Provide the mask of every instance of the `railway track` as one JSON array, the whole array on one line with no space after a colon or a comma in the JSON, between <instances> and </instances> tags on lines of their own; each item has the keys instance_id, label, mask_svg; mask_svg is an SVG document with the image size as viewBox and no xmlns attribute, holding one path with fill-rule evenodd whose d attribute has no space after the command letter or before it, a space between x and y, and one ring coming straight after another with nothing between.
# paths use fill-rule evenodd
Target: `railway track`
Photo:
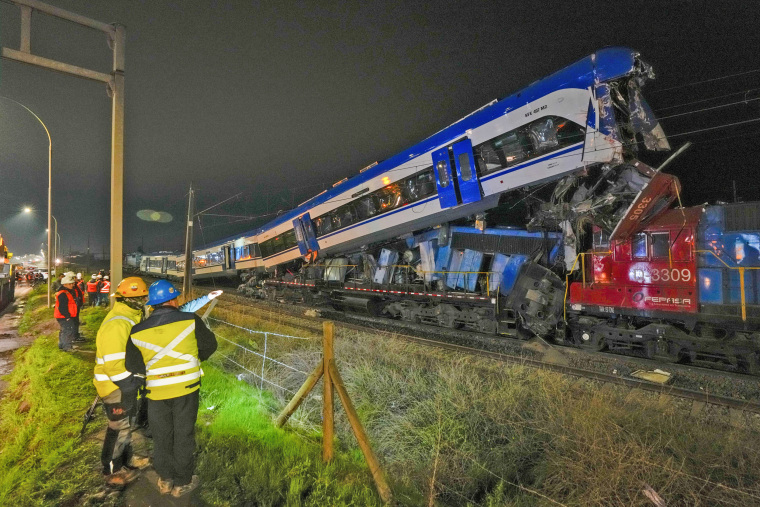
<instances>
[{"instance_id":1,"label":"railway track","mask_svg":"<svg viewBox=\"0 0 760 507\"><path fill-rule=\"evenodd\" d=\"M275 307L270 303L256 301L239 295L225 292L219 302L232 312L236 308L255 308L258 317L275 319L282 325L316 334L322 333L322 321L333 320L338 331L343 330L384 335L416 344L464 354L486 358L507 364L518 364L547 370L574 377L656 393L693 402L692 413L696 413L709 406L727 409L731 418L744 413L760 414L760 403L750 399L745 399L713 393L708 390L697 390L679 386L659 384L618 374L591 370L566 364L560 364L555 360L544 360L541 353L531 353L531 349L508 353L459 344L408 333L410 329L392 329L388 322L377 322L373 319L362 317L363 323L349 322L343 313L327 310L320 310L329 316L304 316L304 307L279 305ZM680 365L669 365L677 368L667 368L682 373L689 372L716 378L747 380L747 376L723 372L712 371ZM621 356L610 354L591 354L574 349L570 354L587 355L597 360L621 361ZM466 338L482 343L505 342L494 337L459 332L459 336L472 334ZM663 367L658 362L644 359L637 360ZM545 350L554 349L550 344L544 344ZM206 292L206 288L196 287L199 292ZM521 345L526 342L514 342Z\"/></svg>"}]
</instances>

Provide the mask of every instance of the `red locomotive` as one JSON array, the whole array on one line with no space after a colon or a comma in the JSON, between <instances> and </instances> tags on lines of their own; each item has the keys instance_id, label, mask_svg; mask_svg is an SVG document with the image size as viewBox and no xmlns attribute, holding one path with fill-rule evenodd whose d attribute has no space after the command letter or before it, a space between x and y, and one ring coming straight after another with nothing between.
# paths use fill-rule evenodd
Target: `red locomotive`
<instances>
[{"instance_id":1,"label":"red locomotive","mask_svg":"<svg viewBox=\"0 0 760 507\"><path fill-rule=\"evenodd\" d=\"M732 365L742 371L757 373L760 355L760 311L757 280L760 268L760 202L671 209L652 215L650 222L641 228L632 227L621 234L618 227L609 237L595 227L592 250L583 254L579 279L570 285L567 306L567 320L574 343L592 349L617 351L684 362L719 362ZM670 183L678 192L677 179ZM631 206L634 211L641 198Z\"/></svg>"}]
</instances>

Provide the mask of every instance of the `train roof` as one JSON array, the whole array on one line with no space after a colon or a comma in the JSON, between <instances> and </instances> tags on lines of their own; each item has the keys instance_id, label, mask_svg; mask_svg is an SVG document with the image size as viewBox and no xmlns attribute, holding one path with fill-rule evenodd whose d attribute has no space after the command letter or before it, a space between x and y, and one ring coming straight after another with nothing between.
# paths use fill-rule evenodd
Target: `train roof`
<instances>
[{"instance_id":1,"label":"train roof","mask_svg":"<svg viewBox=\"0 0 760 507\"><path fill-rule=\"evenodd\" d=\"M596 83L620 78L634 70L638 53L631 49L623 47L606 47L546 77L535 82L515 93L494 103L480 109L407 149L316 196L260 227L216 241L202 248L211 248L243 237L257 235L266 230L299 217L310 209L332 199L352 187L366 182L403 163L450 141L461 135L463 131L477 127L554 91L569 88L587 88Z\"/></svg>"}]
</instances>

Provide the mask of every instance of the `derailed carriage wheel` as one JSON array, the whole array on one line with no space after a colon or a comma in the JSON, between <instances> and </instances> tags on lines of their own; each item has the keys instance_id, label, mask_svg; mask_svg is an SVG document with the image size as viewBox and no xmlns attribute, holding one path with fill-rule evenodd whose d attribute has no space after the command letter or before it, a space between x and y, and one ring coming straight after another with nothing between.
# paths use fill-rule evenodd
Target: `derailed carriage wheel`
<instances>
[{"instance_id":1,"label":"derailed carriage wheel","mask_svg":"<svg viewBox=\"0 0 760 507\"><path fill-rule=\"evenodd\" d=\"M591 330L579 330L576 335L575 341L577 345L581 346L582 348L594 351L601 351L606 349L607 347L606 339L602 333Z\"/></svg>"}]
</instances>

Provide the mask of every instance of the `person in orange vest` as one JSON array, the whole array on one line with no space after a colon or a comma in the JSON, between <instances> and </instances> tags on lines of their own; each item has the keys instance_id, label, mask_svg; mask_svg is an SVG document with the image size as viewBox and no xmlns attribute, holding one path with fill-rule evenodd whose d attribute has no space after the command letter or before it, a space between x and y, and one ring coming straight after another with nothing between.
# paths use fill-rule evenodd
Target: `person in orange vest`
<instances>
[{"instance_id":1,"label":"person in orange vest","mask_svg":"<svg viewBox=\"0 0 760 507\"><path fill-rule=\"evenodd\" d=\"M104 306L109 307L109 296L111 285L109 278L106 274L103 278L102 284L100 288L100 299L98 304Z\"/></svg>"},{"instance_id":2,"label":"person in orange vest","mask_svg":"<svg viewBox=\"0 0 760 507\"><path fill-rule=\"evenodd\" d=\"M88 303L91 308L96 305L98 301L99 295L100 283L97 278L96 274L92 274L91 279L86 285L86 289L88 296Z\"/></svg>"},{"instance_id":3,"label":"person in orange vest","mask_svg":"<svg viewBox=\"0 0 760 507\"><path fill-rule=\"evenodd\" d=\"M74 290L75 278L70 276L66 276L61 279L62 288L56 293L54 315L58 322L60 327L59 340L59 349L65 351L71 351L75 348L72 343L76 337L78 324L78 308L76 298L76 294Z\"/></svg>"}]
</instances>

